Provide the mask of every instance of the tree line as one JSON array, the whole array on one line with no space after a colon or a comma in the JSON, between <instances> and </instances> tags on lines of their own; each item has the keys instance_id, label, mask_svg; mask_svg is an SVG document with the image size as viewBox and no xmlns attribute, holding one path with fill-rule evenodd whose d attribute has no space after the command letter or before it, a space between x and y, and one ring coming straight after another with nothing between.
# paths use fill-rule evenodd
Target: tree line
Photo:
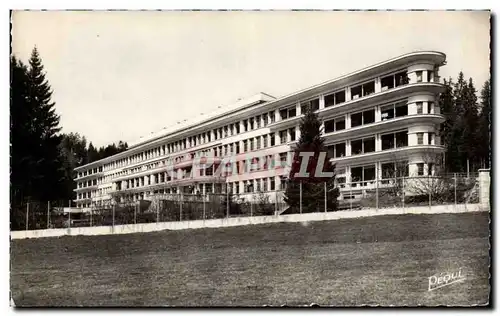
<instances>
[{"instance_id":1,"label":"tree line","mask_svg":"<svg viewBox=\"0 0 500 316\"><path fill-rule=\"evenodd\" d=\"M10 61L10 130L11 202L13 206L30 201L40 201L71 200L75 198L73 190L76 186L74 182L75 175L74 168L78 166L104 158L126 150L128 145L122 141L97 148L83 136L76 133L61 133L60 118L55 109L55 104L52 100L52 89L47 79L39 52L36 47L32 51L31 56L27 65L12 54Z\"/></svg>"},{"instance_id":2,"label":"tree line","mask_svg":"<svg viewBox=\"0 0 500 316\"><path fill-rule=\"evenodd\" d=\"M492 113L491 102L491 81L488 80L484 83L478 101L477 92L471 77L467 81L462 71L454 82L452 78L444 79L445 91L440 96L439 102L441 113L445 115L446 121L442 124L440 133L441 139L446 147L446 153L444 159L444 167L447 172L476 172L481 168L490 168L491 162L491 117Z\"/></svg>"}]
</instances>

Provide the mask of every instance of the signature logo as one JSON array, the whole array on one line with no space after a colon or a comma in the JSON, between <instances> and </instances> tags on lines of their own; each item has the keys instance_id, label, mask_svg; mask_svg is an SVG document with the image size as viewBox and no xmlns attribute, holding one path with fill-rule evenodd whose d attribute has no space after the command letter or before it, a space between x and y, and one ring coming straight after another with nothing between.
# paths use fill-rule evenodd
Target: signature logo
<instances>
[{"instance_id":1,"label":"signature logo","mask_svg":"<svg viewBox=\"0 0 500 316\"><path fill-rule=\"evenodd\" d=\"M431 291L465 280L465 275L462 268L458 268L460 269L449 271L443 272L429 277L428 291Z\"/></svg>"}]
</instances>

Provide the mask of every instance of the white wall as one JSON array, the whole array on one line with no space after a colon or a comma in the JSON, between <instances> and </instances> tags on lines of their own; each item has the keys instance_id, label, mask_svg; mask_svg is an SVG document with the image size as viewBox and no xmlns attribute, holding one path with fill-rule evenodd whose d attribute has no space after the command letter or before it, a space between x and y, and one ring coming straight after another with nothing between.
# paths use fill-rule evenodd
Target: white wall
<instances>
[{"instance_id":1,"label":"white wall","mask_svg":"<svg viewBox=\"0 0 500 316\"><path fill-rule=\"evenodd\" d=\"M12 239L20 239L33 238L85 235L127 234L141 232L149 232L165 230L198 229L196 228L216 228L249 225L284 222L299 222L316 221L333 220L345 218L353 218L384 215L411 214L450 213L458 213L490 210L479 204L468 204L466 205L441 205L429 207L424 206L401 208L369 209L365 209L357 211L344 211L321 213L293 214L288 215L245 217L204 220L169 222L141 224L119 225L115 226L85 227L61 229L34 230L24 231L12 231L10 235Z\"/></svg>"}]
</instances>

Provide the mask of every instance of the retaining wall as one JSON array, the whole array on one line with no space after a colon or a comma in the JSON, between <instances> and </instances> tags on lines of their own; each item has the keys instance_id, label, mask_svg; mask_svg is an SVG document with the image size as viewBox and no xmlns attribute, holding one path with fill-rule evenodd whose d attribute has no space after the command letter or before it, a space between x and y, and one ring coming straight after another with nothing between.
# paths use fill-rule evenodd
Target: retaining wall
<instances>
[{"instance_id":1,"label":"retaining wall","mask_svg":"<svg viewBox=\"0 0 500 316\"><path fill-rule=\"evenodd\" d=\"M81 227L58 229L30 230L26 231L12 231L10 235L12 239L18 239L51 237L85 235L95 235L126 234L142 232L150 232L166 230L196 229L201 228L214 228L273 223L284 222L299 222L316 221L335 220L345 218L355 218L371 216L407 214L453 213L485 211L490 211L480 204L463 204L459 205L439 205L430 207L426 206L409 207L405 208L365 209L357 211L344 211L321 213L293 214L288 215L244 217L203 220L167 222L140 224L134 224L110 226L86 227Z\"/></svg>"}]
</instances>

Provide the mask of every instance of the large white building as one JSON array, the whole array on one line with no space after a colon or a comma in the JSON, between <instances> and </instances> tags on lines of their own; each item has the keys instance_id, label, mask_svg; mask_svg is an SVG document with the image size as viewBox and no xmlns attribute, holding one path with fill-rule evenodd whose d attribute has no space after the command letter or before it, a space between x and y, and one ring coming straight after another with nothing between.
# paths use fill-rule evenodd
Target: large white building
<instances>
[{"instance_id":1,"label":"large white building","mask_svg":"<svg viewBox=\"0 0 500 316\"><path fill-rule=\"evenodd\" d=\"M315 109L324 127L323 136L337 171L337 180L341 189L341 198L371 188L375 179L380 179L380 184L392 185L383 179L393 177L395 169L404 165L404 175L425 176L433 173L435 168L426 157L445 152L437 132L444 119L439 110L438 98L444 87L439 81L438 68L445 64L446 54L433 51L418 51L394 58L312 87L278 98L262 93L236 103L227 109L191 122L183 122L130 146L127 151L77 168L76 203L78 207L87 207L113 201L148 199L156 194L173 193L205 193L225 191L226 187L238 194L260 191L268 192L282 189L288 170L269 162L269 157L276 157L278 161L286 161L300 135L299 126L303 106L308 105ZM220 163L227 167L223 172L217 172Z\"/></svg>"}]
</instances>

